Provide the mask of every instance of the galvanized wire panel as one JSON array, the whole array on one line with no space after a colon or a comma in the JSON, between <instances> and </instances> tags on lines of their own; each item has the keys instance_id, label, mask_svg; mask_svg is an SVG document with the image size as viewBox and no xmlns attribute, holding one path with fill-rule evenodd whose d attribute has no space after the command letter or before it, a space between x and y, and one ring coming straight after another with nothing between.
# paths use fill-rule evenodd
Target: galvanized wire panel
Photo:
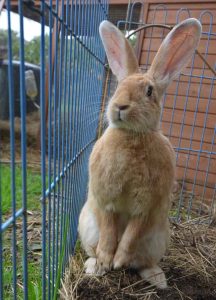
<instances>
[{"instance_id":1,"label":"galvanized wire panel","mask_svg":"<svg viewBox=\"0 0 216 300\"><path fill-rule=\"evenodd\" d=\"M88 170L88 158L96 138L103 90L105 56L98 32L98 28L101 21L107 18L108 10L107 0L80 1L74 0L39 1L35 6L31 3L19 1L18 6L19 16L19 76L15 78L14 50L13 33L11 29L11 1L7 0L8 40L8 69L7 74L8 80L9 118L8 123L10 150L6 163L5 156L7 143L5 131L1 131L1 146L2 152L0 164L1 171L0 175L9 173L8 182L11 202L8 206L8 210L4 211L5 203L4 199L5 195L2 189L2 179L0 186L0 299L14 298L31 299L35 287L31 285L32 267L29 271L31 257L29 237L31 230L28 220L28 214L37 213L41 233L42 257L40 268L40 281L36 287L37 292L42 299L52 299L57 296L58 286L69 257L73 252L77 237L77 228L79 212L86 197ZM28 139L29 126L28 122L31 118L26 110L29 103L25 78L27 67L25 59L26 44L24 33L24 15L26 11L40 21L41 34L39 44L40 58L39 69L29 64L28 68L33 69L38 79L36 85L39 91L40 121L32 127L34 145ZM35 202L41 200L41 208L34 211L34 204L29 197L29 189L30 185L34 186L34 178L29 182L30 171L29 166L35 163L30 156L29 149L33 149L40 154L41 160L37 162L41 169L39 194ZM20 107L20 118L16 119L14 113L17 97ZM9 281L3 276L7 269L12 275ZM10 261L5 257L4 248L10 252ZM19 81L19 95L14 89ZM6 240L10 240L12 244L9 246ZM21 221L23 229L19 228ZM9 162L9 167L4 167Z\"/></svg>"},{"instance_id":2,"label":"galvanized wire panel","mask_svg":"<svg viewBox=\"0 0 216 300\"><path fill-rule=\"evenodd\" d=\"M107 4L95 1L79 3L74 2L71 6L68 0L66 5L59 8L60 19L56 16L54 20L59 28L60 35L58 40L56 31L55 42L50 31L49 52L49 58L51 57L52 47L55 47L57 55L55 54L53 76L54 84L50 83L53 74L49 73L49 83L53 88L49 94L48 137L48 150L49 154L48 169L48 188L45 193L44 200L48 195L48 211L43 215L44 225L43 239L44 249L43 256L44 262L43 266L44 298L46 298L46 289L49 297L56 297L56 283L58 284L68 258L73 251L75 244L79 211L85 199L86 194L87 172L88 157L96 137L102 92L104 69L104 54L98 34L99 23L107 17ZM51 29L52 15L50 11L49 24ZM51 71L53 63L50 59L48 63ZM41 128L43 138L45 135L45 128ZM45 158L42 164L45 174ZM48 274L47 290L45 284L46 278ZM48 218L48 231L46 227L45 222ZM42 155L45 156L45 147ZM45 119L45 106L43 115ZM41 144L45 144L45 139Z\"/></svg>"}]
</instances>

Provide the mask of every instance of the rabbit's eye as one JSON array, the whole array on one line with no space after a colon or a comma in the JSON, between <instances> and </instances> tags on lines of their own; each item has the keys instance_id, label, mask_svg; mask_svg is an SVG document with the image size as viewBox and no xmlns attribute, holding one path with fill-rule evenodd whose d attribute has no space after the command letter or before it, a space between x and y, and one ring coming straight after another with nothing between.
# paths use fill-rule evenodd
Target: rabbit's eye
<instances>
[{"instance_id":1,"label":"rabbit's eye","mask_svg":"<svg viewBox=\"0 0 216 300\"><path fill-rule=\"evenodd\" d=\"M146 94L149 98L152 94L153 88L152 86L148 86L147 94Z\"/></svg>"}]
</instances>

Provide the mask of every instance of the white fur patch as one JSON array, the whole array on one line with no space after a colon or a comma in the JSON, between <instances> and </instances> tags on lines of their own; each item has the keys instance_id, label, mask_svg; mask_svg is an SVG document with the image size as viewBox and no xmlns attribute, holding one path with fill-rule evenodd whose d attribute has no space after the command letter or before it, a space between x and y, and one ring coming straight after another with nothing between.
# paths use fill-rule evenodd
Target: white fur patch
<instances>
[{"instance_id":1,"label":"white fur patch","mask_svg":"<svg viewBox=\"0 0 216 300\"><path fill-rule=\"evenodd\" d=\"M93 275L96 274L97 267L96 264L96 258L93 258L91 257L87 259L84 266L85 268L85 273L89 275Z\"/></svg>"},{"instance_id":2,"label":"white fur patch","mask_svg":"<svg viewBox=\"0 0 216 300\"><path fill-rule=\"evenodd\" d=\"M105 210L111 212L115 212L116 208L113 202L108 203L105 207Z\"/></svg>"},{"instance_id":3,"label":"white fur patch","mask_svg":"<svg viewBox=\"0 0 216 300\"><path fill-rule=\"evenodd\" d=\"M96 255L94 249L96 248L99 238L99 231L97 223L95 217L89 206L87 202L84 206L80 215L79 224L79 233L82 244L87 254L94 257Z\"/></svg>"},{"instance_id":4,"label":"white fur patch","mask_svg":"<svg viewBox=\"0 0 216 300\"><path fill-rule=\"evenodd\" d=\"M147 280L150 284L154 285L158 288L160 289L164 289L167 288L167 283L165 275L161 268L159 266L155 266L155 267L147 269L145 269L139 272L141 277Z\"/></svg>"},{"instance_id":5,"label":"white fur patch","mask_svg":"<svg viewBox=\"0 0 216 300\"><path fill-rule=\"evenodd\" d=\"M93 258L91 257L87 259L84 266L85 268L85 273L88 275L101 276L105 274L106 272L103 268L99 268L98 269L97 262L96 258Z\"/></svg>"}]
</instances>

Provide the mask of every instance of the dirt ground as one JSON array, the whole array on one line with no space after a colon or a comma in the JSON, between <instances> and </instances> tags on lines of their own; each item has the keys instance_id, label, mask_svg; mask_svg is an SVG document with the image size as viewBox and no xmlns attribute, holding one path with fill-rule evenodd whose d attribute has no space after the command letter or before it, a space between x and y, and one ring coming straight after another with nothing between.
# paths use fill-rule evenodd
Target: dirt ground
<instances>
[{"instance_id":1,"label":"dirt ground","mask_svg":"<svg viewBox=\"0 0 216 300\"><path fill-rule=\"evenodd\" d=\"M169 287L165 290L157 290L139 277L137 273L131 270L111 271L107 274L101 277L89 277L84 274L83 265L85 257L79 248L74 258L71 259L70 265L65 275L60 293L62 299L66 299L70 300L75 299L88 300L86 299L104 300L123 299L121 300L138 299L151 300L158 299L175 300L179 299L208 300L216 299L216 228L214 225L210 226L201 224L195 225L190 222L182 225L172 224L171 244L163 260L160 264L167 276Z\"/></svg>"},{"instance_id":2,"label":"dirt ground","mask_svg":"<svg viewBox=\"0 0 216 300\"><path fill-rule=\"evenodd\" d=\"M38 112L30 114L26 117L26 152L27 166L36 170L40 170L41 154L39 144L39 140L40 140L38 135L40 119L40 116ZM4 164L9 165L11 161L10 134L10 123L7 121L0 120L0 155L1 163ZM16 165L20 165L22 161L21 156L21 127L20 118L15 118L14 124L15 128L14 127L15 141L15 155Z\"/></svg>"},{"instance_id":3,"label":"dirt ground","mask_svg":"<svg viewBox=\"0 0 216 300\"><path fill-rule=\"evenodd\" d=\"M73 298L85 300L90 299L102 299L106 300L121 299L127 300L131 299L165 299L171 300L184 299L210 300L216 299L216 294L215 287L212 283L204 282L197 275L185 276L180 268L176 268L171 265L166 274L169 279L169 289L159 291L155 289L148 288L148 284L141 282L137 274L130 271L116 273L113 273L113 279L111 273L107 278L107 283L101 282L97 279L85 278L82 283L77 286L77 298ZM119 279L118 286L113 287L113 283L118 275ZM131 287L127 287L137 282L139 283Z\"/></svg>"}]
</instances>

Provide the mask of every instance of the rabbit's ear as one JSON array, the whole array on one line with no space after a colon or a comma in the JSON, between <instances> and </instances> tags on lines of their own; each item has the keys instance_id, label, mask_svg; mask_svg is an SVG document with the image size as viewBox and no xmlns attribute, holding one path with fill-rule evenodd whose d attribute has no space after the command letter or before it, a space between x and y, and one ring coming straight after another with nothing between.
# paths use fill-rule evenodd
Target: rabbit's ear
<instances>
[{"instance_id":1,"label":"rabbit's ear","mask_svg":"<svg viewBox=\"0 0 216 300\"><path fill-rule=\"evenodd\" d=\"M148 73L150 73L156 81L156 82L161 83L165 87L186 67L196 48L199 42L201 34L201 24L197 19L191 18L182 22L171 30L162 43L155 57Z\"/></svg>"},{"instance_id":2,"label":"rabbit's ear","mask_svg":"<svg viewBox=\"0 0 216 300\"><path fill-rule=\"evenodd\" d=\"M118 28L108 21L103 21L100 25L99 30L100 34L105 50L108 59L109 65L113 73L117 77L118 81L120 81L129 75L138 72L138 63L132 48L127 40Z\"/></svg>"}]
</instances>

